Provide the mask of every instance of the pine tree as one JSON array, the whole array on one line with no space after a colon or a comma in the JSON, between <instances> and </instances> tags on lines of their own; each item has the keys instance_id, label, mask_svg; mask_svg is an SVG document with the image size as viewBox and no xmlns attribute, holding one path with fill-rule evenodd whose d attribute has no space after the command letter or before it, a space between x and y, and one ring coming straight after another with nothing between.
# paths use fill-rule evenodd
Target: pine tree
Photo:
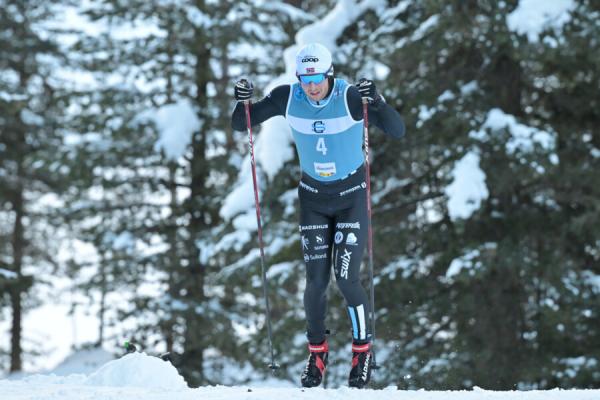
<instances>
[{"instance_id":1,"label":"pine tree","mask_svg":"<svg viewBox=\"0 0 600 400\"><path fill-rule=\"evenodd\" d=\"M244 320L229 293L232 282L220 274L220 252L213 250L221 234L219 211L221 200L229 191L228 181L236 174L240 150L246 150L243 134L232 134L229 128L231 103L223 93L231 92L233 63L228 52L240 37L225 17L233 11L249 14L241 20L249 24L253 16L251 7L243 3L219 3L189 2L157 4L133 3L123 8L114 0L94 4L86 13L90 19L109 26L115 33L132 23L154 26L154 33L142 38L129 39L108 33L81 39L72 51L80 52L77 67L93 74L97 82L123 82L119 84L102 84L80 92L80 98L74 102L79 116L72 129L81 132L88 132L93 141L84 141L78 146L74 162L86 166L77 170L73 177L80 190L72 197L70 213L75 219L72 224L81 227L80 238L94 245L99 255L94 267L99 273L90 281L84 281L82 289L94 294L95 302L155 281L159 280L158 293L151 295L133 294L115 308L114 301L99 308L122 323L130 318L140 321L131 336L145 348L162 348L174 352L174 361L190 385L222 382L217 370L223 361L244 363L247 353L236 336L236 323ZM166 148L156 153L156 144L169 127L159 119L167 115L175 119L182 105L194 113L198 122L183 153L173 158ZM131 84L130 77L143 76L144 86ZM153 247L153 252L140 250Z\"/></svg>"},{"instance_id":2,"label":"pine tree","mask_svg":"<svg viewBox=\"0 0 600 400\"><path fill-rule=\"evenodd\" d=\"M407 254L416 254L415 260L399 260L397 264L411 289L401 283L402 301L407 311L400 314L408 317L399 330L409 341L400 340L397 358L406 374L413 377L413 384L444 388L479 386L500 389L513 388L523 374L528 345L521 340L525 329L523 325L527 296L521 281L522 272L520 238L528 236L526 231L518 232L512 222L502 223L501 213L508 217L517 208L516 220L527 215L527 206L513 196L520 191L521 180L532 172L528 164L521 167L514 164L515 155L506 153L508 135L498 140L475 144L470 133L485 121L490 109L496 107L508 114L521 116L524 82L518 53L506 24L506 16L515 5L483 3L477 4L456 3L408 10L413 15L420 15L419 24L406 35L404 48L397 53L407 70L401 74L399 84L406 81L412 90L405 95L415 102L409 115L415 119L417 150L411 153L417 202L416 217L410 240ZM456 162L469 154L481 155L480 167L485 171L489 197L479 210L466 219L453 217L448 214L446 189L453 179L451 172ZM461 260L472 267L469 275L462 274L454 281L446 275L452 260Z\"/></svg>"},{"instance_id":3,"label":"pine tree","mask_svg":"<svg viewBox=\"0 0 600 400\"><path fill-rule=\"evenodd\" d=\"M0 83L0 195L3 243L0 247L0 266L10 274L2 278L3 300L9 299L11 311L10 373L23 370L23 320L25 313L38 302L31 287L42 288L39 278L56 267L57 241L62 235L53 220L56 195L65 189L64 179L65 171L61 166L62 142L58 125L62 117L60 89L53 74L62 56L57 44L49 38L49 31L45 24L53 17L54 8L45 2L35 1L8 1L0 11L0 24L3 28L3 33L0 37L0 69L2 76Z\"/></svg>"},{"instance_id":4,"label":"pine tree","mask_svg":"<svg viewBox=\"0 0 600 400\"><path fill-rule=\"evenodd\" d=\"M549 28L540 34L539 45L535 48L536 62L529 65L531 73L537 78L531 89L532 117L540 121L541 126L549 126L556 135L556 147L552 164L542 164L549 171L535 199L536 206L544 211L540 219L547 228L540 249L542 264L537 272L538 279L543 282L537 293L537 307L531 310L531 319L536 322L532 331L537 332L536 357L544 361L544 369L530 378L545 386L597 388L600 384L600 377L596 365L600 335L598 329L598 287L594 280L598 275L598 189L596 184L600 141L593 131L598 120L598 92L592 88L600 82L600 73L597 66L600 58L600 49L596 39L599 33L597 18L600 8L594 2L580 1L572 11L569 20L561 29Z\"/></svg>"},{"instance_id":5,"label":"pine tree","mask_svg":"<svg viewBox=\"0 0 600 400\"><path fill-rule=\"evenodd\" d=\"M572 215L564 219L555 182L563 185L566 166L561 155L561 138L569 131L578 142L593 143L585 128L576 131L556 106L563 89L553 79L557 54L570 54L580 39L575 32L587 31L582 20L566 25L574 43L563 42L562 32L548 32L547 41L532 42L508 29L507 18L518 2L457 2L434 4L403 3L380 15L376 30L370 37L382 45L372 49L365 46L365 53L391 67L386 84L392 88L384 93L389 102L403 103L409 134L403 143L374 145L374 192L383 191L385 204L374 203L378 265L382 265L378 278L377 293L384 293L379 299L381 347L396 345L386 365L393 365L398 374L384 374L383 381L394 379L400 387L463 388L475 385L493 389L534 388L592 384L588 353L580 348L579 343L594 343L598 334L591 327L595 314L584 311L592 305L593 287L582 278L595 274L587 268L575 273L572 268L585 262L574 259L570 249L577 248L588 264L594 253L593 240L587 239L586 229L575 234L548 235L574 225ZM449 214L447 191L456 163L474 155L485 175L488 194L469 216L456 217ZM591 144L579 147L577 172L590 163ZM588 331L565 348L567 325ZM577 356L586 360L575 380L564 379ZM513 127L493 123L492 116L512 122ZM586 49L580 59L594 59L596 51ZM458 275L450 274L449 267L460 264L464 267ZM576 68L564 67L565 75L571 77ZM587 179L577 179L585 193ZM574 319L568 315L588 315L584 320ZM594 82L593 67L585 78ZM533 137L519 140L523 130ZM550 138L558 137L555 147ZM388 51L394 42L396 51ZM572 152L572 144L563 151Z\"/></svg>"}]
</instances>

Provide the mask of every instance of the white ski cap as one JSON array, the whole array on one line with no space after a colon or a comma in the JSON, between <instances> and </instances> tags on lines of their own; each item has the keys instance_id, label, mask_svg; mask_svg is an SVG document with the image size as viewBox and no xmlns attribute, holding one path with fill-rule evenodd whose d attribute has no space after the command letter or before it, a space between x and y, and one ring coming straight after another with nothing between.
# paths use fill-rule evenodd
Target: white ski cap
<instances>
[{"instance_id":1,"label":"white ski cap","mask_svg":"<svg viewBox=\"0 0 600 400\"><path fill-rule=\"evenodd\" d=\"M299 50L296 56L296 75L306 75L322 73L326 73L333 76L332 58L331 54L326 47L318 43L312 43L307 45L306 45Z\"/></svg>"}]
</instances>

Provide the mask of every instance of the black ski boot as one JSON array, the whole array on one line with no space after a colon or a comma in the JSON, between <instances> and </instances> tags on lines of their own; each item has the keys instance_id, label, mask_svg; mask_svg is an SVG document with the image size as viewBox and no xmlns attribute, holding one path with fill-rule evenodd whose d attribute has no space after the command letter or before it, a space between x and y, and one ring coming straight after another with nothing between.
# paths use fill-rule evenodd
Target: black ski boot
<instances>
[{"instance_id":1,"label":"black ski boot","mask_svg":"<svg viewBox=\"0 0 600 400\"><path fill-rule=\"evenodd\" d=\"M320 385L324 376L328 358L328 344L326 340L322 344L316 345L309 344L308 347L310 354L307 364L301 376L301 383L303 387L315 387Z\"/></svg>"},{"instance_id":2,"label":"black ski boot","mask_svg":"<svg viewBox=\"0 0 600 400\"><path fill-rule=\"evenodd\" d=\"M352 345L353 356L352 361L352 367L349 376L349 387L361 388L365 387L370 381L372 365L372 354L370 350L370 343L360 345L356 344Z\"/></svg>"}]
</instances>

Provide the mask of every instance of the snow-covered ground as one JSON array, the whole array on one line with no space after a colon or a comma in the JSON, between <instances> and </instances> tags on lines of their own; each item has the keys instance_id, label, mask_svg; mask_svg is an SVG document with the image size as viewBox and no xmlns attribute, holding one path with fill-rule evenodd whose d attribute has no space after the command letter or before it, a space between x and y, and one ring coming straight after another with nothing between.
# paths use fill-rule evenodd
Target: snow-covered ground
<instances>
[{"instance_id":1,"label":"snow-covered ground","mask_svg":"<svg viewBox=\"0 0 600 400\"><path fill-rule=\"evenodd\" d=\"M496 392L477 389L472 391L399 391L394 386L381 390L362 390L346 388L334 389L316 388L312 389L266 386L260 383L234 387L216 386L190 389L174 367L169 363L142 353L129 354L119 359L109 361L92 372L90 368L106 358L107 354L99 349L70 357L56 372L63 373L80 371L69 375L59 375L55 373L44 375L35 375L9 380L0 380L0 399L5 400L108 400L112 399L119 400L139 399L150 400L180 400L195 399L210 400L241 399L248 400L313 399L317 398L337 400L517 400L600 400L600 390L561 390L518 392Z\"/></svg>"}]
</instances>

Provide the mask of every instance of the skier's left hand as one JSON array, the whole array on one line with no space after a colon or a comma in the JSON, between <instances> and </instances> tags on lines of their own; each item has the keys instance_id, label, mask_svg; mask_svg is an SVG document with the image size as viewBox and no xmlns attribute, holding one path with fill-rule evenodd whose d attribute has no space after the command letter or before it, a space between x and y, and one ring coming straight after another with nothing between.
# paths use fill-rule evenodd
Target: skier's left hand
<instances>
[{"instance_id":1,"label":"skier's left hand","mask_svg":"<svg viewBox=\"0 0 600 400\"><path fill-rule=\"evenodd\" d=\"M371 80L365 78L361 78L355 86L356 86L362 98L366 99L370 102L376 101L379 97L376 87L375 83Z\"/></svg>"}]
</instances>

